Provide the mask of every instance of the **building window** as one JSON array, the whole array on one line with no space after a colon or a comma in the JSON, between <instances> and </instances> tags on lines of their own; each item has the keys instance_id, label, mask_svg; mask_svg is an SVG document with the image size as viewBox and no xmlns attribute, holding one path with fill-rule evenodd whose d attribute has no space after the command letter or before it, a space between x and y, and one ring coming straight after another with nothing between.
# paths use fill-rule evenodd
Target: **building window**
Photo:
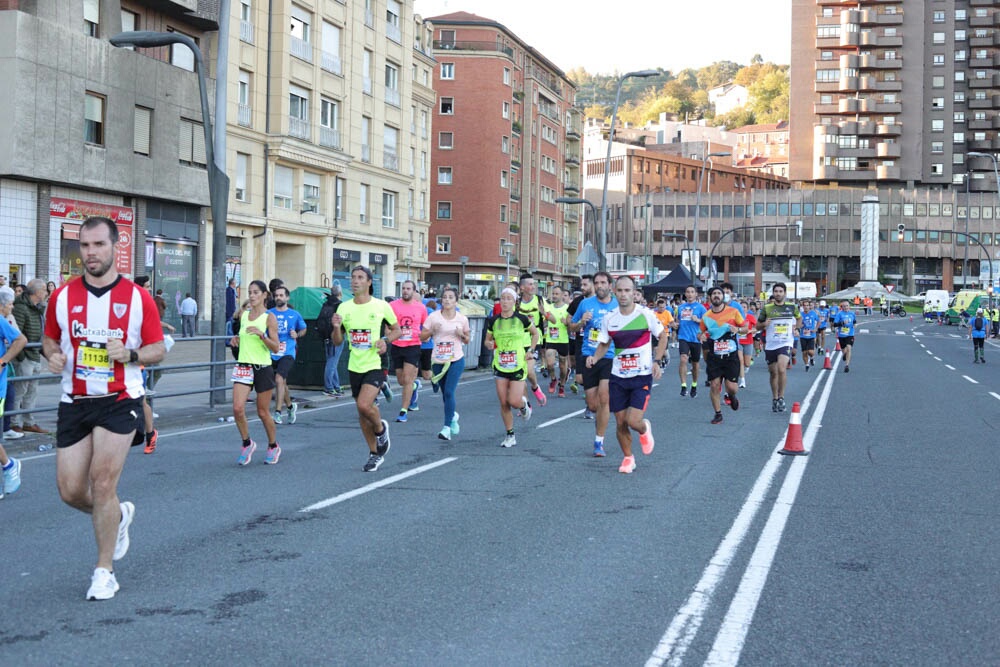
<instances>
[{"instance_id":1,"label":"building window","mask_svg":"<svg viewBox=\"0 0 1000 667\"><path fill-rule=\"evenodd\" d=\"M503 68L503 84L507 85L511 85L511 72L510 68Z\"/></svg>"},{"instance_id":2,"label":"building window","mask_svg":"<svg viewBox=\"0 0 1000 667\"><path fill-rule=\"evenodd\" d=\"M321 178L320 174L308 172L303 172L303 187L302 212L320 212L321 190Z\"/></svg>"},{"instance_id":3,"label":"building window","mask_svg":"<svg viewBox=\"0 0 1000 667\"><path fill-rule=\"evenodd\" d=\"M274 170L274 193L273 200L275 208L290 210L293 208L294 187L294 173L291 168L280 165L275 165Z\"/></svg>"},{"instance_id":4,"label":"building window","mask_svg":"<svg viewBox=\"0 0 1000 667\"><path fill-rule=\"evenodd\" d=\"M310 26L312 19L312 14L293 5L291 12L290 23L290 44L289 51L292 56L304 60L312 63L311 30Z\"/></svg>"},{"instance_id":5,"label":"building window","mask_svg":"<svg viewBox=\"0 0 1000 667\"><path fill-rule=\"evenodd\" d=\"M121 13L122 15L122 32L130 32L139 30L139 17L137 13L123 9ZM126 46L127 49L134 50L134 46Z\"/></svg>"},{"instance_id":6,"label":"building window","mask_svg":"<svg viewBox=\"0 0 1000 667\"><path fill-rule=\"evenodd\" d=\"M509 153L510 149L510 141L508 136L502 136L501 143L501 149L503 153Z\"/></svg>"},{"instance_id":7,"label":"building window","mask_svg":"<svg viewBox=\"0 0 1000 667\"><path fill-rule=\"evenodd\" d=\"M502 117L505 119L509 119L510 115L510 103L507 101L502 101Z\"/></svg>"},{"instance_id":8,"label":"building window","mask_svg":"<svg viewBox=\"0 0 1000 667\"><path fill-rule=\"evenodd\" d=\"M500 184L502 188L508 188L509 179L508 172L505 170L501 170L500 175Z\"/></svg>"},{"instance_id":9,"label":"building window","mask_svg":"<svg viewBox=\"0 0 1000 667\"><path fill-rule=\"evenodd\" d=\"M397 65L387 62L385 66L385 89L386 103L398 108L401 104L399 88L399 70Z\"/></svg>"},{"instance_id":10,"label":"building window","mask_svg":"<svg viewBox=\"0 0 1000 667\"><path fill-rule=\"evenodd\" d=\"M438 167L438 178L437 183L441 185L448 185L452 184L452 167Z\"/></svg>"},{"instance_id":11,"label":"building window","mask_svg":"<svg viewBox=\"0 0 1000 667\"><path fill-rule=\"evenodd\" d=\"M237 152L236 157L236 167L234 188L235 192L235 200L242 202L249 202L248 185L248 178L250 155Z\"/></svg>"},{"instance_id":12,"label":"building window","mask_svg":"<svg viewBox=\"0 0 1000 667\"><path fill-rule=\"evenodd\" d=\"M939 175L943 175L944 171L944 167L943 163L935 163L931 165L931 174L939 176Z\"/></svg>"},{"instance_id":13,"label":"building window","mask_svg":"<svg viewBox=\"0 0 1000 667\"><path fill-rule=\"evenodd\" d=\"M945 11L941 10L937 10L932 12L932 22L937 23L944 23L946 19L946 15Z\"/></svg>"},{"instance_id":14,"label":"building window","mask_svg":"<svg viewBox=\"0 0 1000 667\"><path fill-rule=\"evenodd\" d=\"M944 109L944 97L936 97L932 99L931 109Z\"/></svg>"},{"instance_id":15,"label":"building window","mask_svg":"<svg viewBox=\"0 0 1000 667\"><path fill-rule=\"evenodd\" d=\"M440 78L443 80L454 80L455 76L455 67L454 63L441 63L440 70Z\"/></svg>"},{"instance_id":16,"label":"building window","mask_svg":"<svg viewBox=\"0 0 1000 667\"><path fill-rule=\"evenodd\" d=\"M439 142L438 146L442 149L446 149L451 150L454 146L454 136L452 132L439 132Z\"/></svg>"},{"instance_id":17,"label":"building window","mask_svg":"<svg viewBox=\"0 0 1000 667\"><path fill-rule=\"evenodd\" d=\"M340 220L344 220L343 211L343 206L344 194L346 187L346 180L342 178L338 177L335 180L335 219Z\"/></svg>"},{"instance_id":18,"label":"building window","mask_svg":"<svg viewBox=\"0 0 1000 667\"><path fill-rule=\"evenodd\" d=\"M373 52L365 48L363 52L362 69L362 74L363 94L372 95L372 90L371 71L373 59Z\"/></svg>"},{"instance_id":19,"label":"building window","mask_svg":"<svg viewBox=\"0 0 1000 667\"><path fill-rule=\"evenodd\" d=\"M170 60L171 64L185 70L193 72L195 67L195 60L193 51L184 44L170 44ZM186 34L172 29L169 31L178 34ZM192 38L197 46L197 39ZM185 36L191 37L189 34Z\"/></svg>"},{"instance_id":20,"label":"building window","mask_svg":"<svg viewBox=\"0 0 1000 667\"><path fill-rule=\"evenodd\" d=\"M386 21L386 30L388 38L398 43L401 43L400 16L401 14L401 4L396 0L387 0Z\"/></svg>"},{"instance_id":21,"label":"building window","mask_svg":"<svg viewBox=\"0 0 1000 667\"><path fill-rule=\"evenodd\" d=\"M98 37L100 18L100 0L84 0L83 4L84 26L84 33L89 36L94 37Z\"/></svg>"},{"instance_id":22,"label":"building window","mask_svg":"<svg viewBox=\"0 0 1000 667\"><path fill-rule=\"evenodd\" d=\"M181 164L192 166L203 166L207 165L204 131L202 123L181 118L179 126L179 160Z\"/></svg>"},{"instance_id":23,"label":"building window","mask_svg":"<svg viewBox=\"0 0 1000 667\"><path fill-rule=\"evenodd\" d=\"M437 204L437 219L442 220L448 220L452 219L452 203L449 201L439 201Z\"/></svg>"},{"instance_id":24,"label":"building window","mask_svg":"<svg viewBox=\"0 0 1000 667\"><path fill-rule=\"evenodd\" d=\"M323 97L321 101L320 130L320 144L335 149L340 149L341 147L339 128L339 102Z\"/></svg>"},{"instance_id":25,"label":"building window","mask_svg":"<svg viewBox=\"0 0 1000 667\"><path fill-rule=\"evenodd\" d=\"M361 135L361 144L362 154L361 156L362 162L369 163L371 162L371 119L366 116L362 116Z\"/></svg>"},{"instance_id":26,"label":"building window","mask_svg":"<svg viewBox=\"0 0 1000 667\"><path fill-rule=\"evenodd\" d=\"M934 54L932 62L934 66L943 66L945 63L945 58L943 54Z\"/></svg>"},{"instance_id":27,"label":"building window","mask_svg":"<svg viewBox=\"0 0 1000 667\"><path fill-rule=\"evenodd\" d=\"M289 100L289 134L299 138L310 139L309 124L309 91L294 85L290 85Z\"/></svg>"},{"instance_id":28,"label":"building window","mask_svg":"<svg viewBox=\"0 0 1000 667\"><path fill-rule=\"evenodd\" d=\"M944 146L943 142L937 141L931 143L931 153L944 153Z\"/></svg>"},{"instance_id":29,"label":"building window","mask_svg":"<svg viewBox=\"0 0 1000 667\"><path fill-rule=\"evenodd\" d=\"M238 74L238 109L237 120L239 125L247 127L252 127L251 84L251 73L241 69Z\"/></svg>"},{"instance_id":30,"label":"building window","mask_svg":"<svg viewBox=\"0 0 1000 667\"><path fill-rule=\"evenodd\" d=\"M382 202L382 226L385 228L395 228L396 224L396 209L397 193L388 191L383 191Z\"/></svg>"},{"instance_id":31,"label":"building window","mask_svg":"<svg viewBox=\"0 0 1000 667\"><path fill-rule=\"evenodd\" d=\"M342 74L341 51L341 28L328 22L324 21L322 25L322 47L321 65L322 69L337 75Z\"/></svg>"},{"instance_id":32,"label":"building window","mask_svg":"<svg viewBox=\"0 0 1000 667\"><path fill-rule=\"evenodd\" d=\"M393 171L399 171L398 143L399 133L398 129L385 124L383 134L383 167Z\"/></svg>"},{"instance_id":33,"label":"building window","mask_svg":"<svg viewBox=\"0 0 1000 667\"><path fill-rule=\"evenodd\" d=\"M440 236L436 236L436 252L439 254L451 254L451 236L442 236L438 235Z\"/></svg>"},{"instance_id":34,"label":"building window","mask_svg":"<svg viewBox=\"0 0 1000 667\"><path fill-rule=\"evenodd\" d=\"M253 15L252 0L240 0L240 40L250 44L254 44L254 34ZM128 29L123 26L123 31Z\"/></svg>"},{"instance_id":35,"label":"building window","mask_svg":"<svg viewBox=\"0 0 1000 667\"><path fill-rule=\"evenodd\" d=\"M945 81L944 80L944 76L936 75L932 77L932 88L944 88Z\"/></svg>"},{"instance_id":36,"label":"building window","mask_svg":"<svg viewBox=\"0 0 1000 667\"><path fill-rule=\"evenodd\" d=\"M936 45L939 44L944 44L946 37L944 32L934 32L932 35L932 43Z\"/></svg>"},{"instance_id":37,"label":"building window","mask_svg":"<svg viewBox=\"0 0 1000 667\"><path fill-rule=\"evenodd\" d=\"M368 224L368 218L367 214L368 210L369 192L369 185L361 183L359 191L359 206L360 212L359 219L361 224Z\"/></svg>"},{"instance_id":38,"label":"building window","mask_svg":"<svg viewBox=\"0 0 1000 667\"><path fill-rule=\"evenodd\" d=\"M501 203L500 208L500 222L507 223L507 206Z\"/></svg>"},{"instance_id":39,"label":"building window","mask_svg":"<svg viewBox=\"0 0 1000 667\"><path fill-rule=\"evenodd\" d=\"M148 156L150 153L150 136L151 118L152 110L141 106L134 107L134 130L133 149L135 153Z\"/></svg>"},{"instance_id":40,"label":"building window","mask_svg":"<svg viewBox=\"0 0 1000 667\"><path fill-rule=\"evenodd\" d=\"M452 115L454 112L454 97L440 97L440 114L445 115Z\"/></svg>"}]
</instances>

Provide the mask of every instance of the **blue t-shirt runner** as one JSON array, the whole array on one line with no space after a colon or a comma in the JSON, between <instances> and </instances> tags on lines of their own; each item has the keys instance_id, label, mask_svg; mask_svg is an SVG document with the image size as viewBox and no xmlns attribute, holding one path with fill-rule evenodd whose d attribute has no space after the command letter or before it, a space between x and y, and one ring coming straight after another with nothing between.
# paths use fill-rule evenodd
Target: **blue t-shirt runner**
<instances>
[{"instance_id":1,"label":"blue t-shirt runner","mask_svg":"<svg viewBox=\"0 0 1000 667\"><path fill-rule=\"evenodd\" d=\"M801 329L800 338L805 339L812 339L816 338L818 328L820 319L819 315L814 309L801 314Z\"/></svg>"},{"instance_id":2,"label":"blue t-shirt runner","mask_svg":"<svg viewBox=\"0 0 1000 667\"><path fill-rule=\"evenodd\" d=\"M277 328L279 344L278 352L270 354L274 361L286 356L296 357L297 339L290 336L291 331L301 331L307 328L305 321L299 312L293 309L278 310L276 307L267 311L274 315L277 321Z\"/></svg>"},{"instance_id":3,"label":"blue t-shirt runner","mask_svg":"<svg viewBox=\"0 0 1000 667\"><path fill-rule=\"evenodd\" d=\"M606 315L618 309L619 305L616 298L612 295L607 303L602 303L596 295L582 300L572 319L572 323L579 323L586 312L592 313L592 318L586 323L581 331L582 335L582 353L584 357L592 355L596 350L602 323ZM613 359L615 355L613 346L610 346L604 358Z\"/></svg>"},{"instance_id":4,"label":"blue t-shirt runner","mask_svg":"<svg viewBox=\"0 0 1000 667\"><path fill-rule=\"evenodd\" d=\"M832 319L832 323L838 338L853 337L855 333L856 314L854 312L841 310L836 313Z\"/></svg>"},{"instance_id":5,"label":"blue t-shirt runner","mask_svg":"<svg viewBox=\"0 0 1000 667\"><path fill-rule=\"evenodd\" d=\"M682 302L677 309L677 320L679 323L677 333L678 340L682 340L691 343L698 343L698 336L700 332L700 320L707 311L703 304L696 302Z\"/></svg>"}]
</instances>

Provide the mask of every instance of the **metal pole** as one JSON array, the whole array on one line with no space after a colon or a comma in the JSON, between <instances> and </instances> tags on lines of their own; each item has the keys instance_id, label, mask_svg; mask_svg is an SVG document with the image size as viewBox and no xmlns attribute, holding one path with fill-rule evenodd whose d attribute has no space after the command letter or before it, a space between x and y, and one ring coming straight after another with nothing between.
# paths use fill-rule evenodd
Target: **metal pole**
<instances>
[{"instance_id":1,"label":"metal pole","mask_svg":"<svg viewBox=\"0 0 1000 667\"><path fill-rule=\"evenodd\" d=\"M691 272L693 283L698 277L698 270L700 267L700 260L696 259L698 250L698 226L700 219L701 195L703 184L704 169L708 158L708 142L706 142L705 150L703 154L702 163L697 184L696 203L695 217L693 224L693 243L694 253L688 258L692 261Z\"/></svg>"},{"instance_id":2,"label":"metal pole","mask_svg":"<svg viewBox=\"0 0 1000 667\"><path fill-rule=\"evenodd\" d=\"M230 0L219 0L219 26L216 64L215 117L214 143L209 177L210 183L214 180L214 192L210 193L212 213L212 325L211 329L214 336L224 336L226 332L225 309L227 280L225 267L229 187L226 165L227 101L227 89L229 58L229 40L231 19ZM223 361L226 356L226 348L224 339L216 338L212 344L211 361ZM226 382L226 369L222 366L213 366L213 386L223 386ZM225 402L225 391L211 395L211 401ZM203 68L199 65L199 76L203 78ZM206 126L209 121L207 114L205 118Z\"/></svg>"},{"instance_id":3,"label":"metal pole","mask_svg":"<svg viewBox=\"0 0 1000 667\"><path fill-rule=\"evenodd\" d=\"M611 119L608 137L608 143L604 168L603 182L600 215L599 264L599 268L602 272L607 270L606 246L607 224L607 198L614 134L614 129L622 85L629 74L625 74L619 79Z\"/></svg>"},{"instance_id":4,"label":"metal pole","mask_svg":"<svg viewBox=\"0 0 1000 667\"><path fill-rule=\"evenodd\" d=\"M644 247L645 257L644 266L647 284L652 283L652 250L651 231L652 213L651 194L647 193L645 206L646 220L646 228L644 240Z\"/></svg>"},{"instance_id":5,"label":"metal pole","mask_svg":"<svg viewBox=\"0 0 1000 667\"><path fill-rule=\"evenodd\" d=\"M967 172L966 175L965 226L965 251L962 270L962 289L967 289L967 273L968 251L968 247L969 211L969 200L971 173Z\"/></svg>"}]
</instances>

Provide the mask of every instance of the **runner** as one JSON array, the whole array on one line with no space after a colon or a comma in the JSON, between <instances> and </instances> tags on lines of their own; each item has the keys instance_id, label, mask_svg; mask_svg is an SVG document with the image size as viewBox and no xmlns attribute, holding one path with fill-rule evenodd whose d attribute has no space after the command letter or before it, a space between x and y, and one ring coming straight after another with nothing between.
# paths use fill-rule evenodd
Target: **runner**
<instances>
[{"instance_id":1,"label":"runner","mask_svg":"<svg viewBox=\"0 0 1000 667\"><path fill-rule=\"evenodd\" d=\"M558 387L558 397L565 398L565 386L569 373L570 359L569 337L567 324L570 320L564 291L558 286L554 286L551 293L552 301L548 307L549 320L545 324L545 334L546 362L550 378L549 393L553 395Z\"/></svg>"},{"instance_id":2,"label":"runner","mask_svg":"<svg viewBox=\"0 0 1000 667\"><path fill-rule=\"evenodd\" d=\"M765 358L768 365L772 395L772 412L783 412L785 408L784 392L787 381L786 373L794 339L793 330L801 325L800 311L796 305L785 301L786 288L784 283L778 282L772 288L772 299L761 310L758 316L757 328L765 331Z\"/></svg>"},{"instance_id":3,"label":"runner","mask_svg":"<svg viewBox=\"0 0 1000 667\"><path fill-rule=\"evenodd\" d=\"M264 427L268 443L264 464L277 464L282 452L276 441L276 428L270 412L271 394L275 386L275 374L271 355L279 350L276 317L265 308L269 295L262 280L253 280L247 290L250 308L242 312L238 334L231 339L230 344L239 348L239 356L232 373L233 389L233 412L236 425L242 440L241 452L237 460L238 465L244 466L250 463L258 445L250 437L246 409L247 401L251 390L255 391L257 413Z\"/></svg>"},{"instance_id":4,"label":"runner","mask_svg":"<svg viewBox=\"0 0 1000 667\"><path fill-rule=\"evenodd\" d=\"M826 347L825 336L829 321L830 315L830 309L827 305L825 300L820 300L819 305L815 310L818 316L817 331L817 348L824 349L824 356L826 352Z\"/></svg>"},{"instance_id":5,"label":"runner","mask_svg":"<svg viewBox=\"0 0 1000 667\"><path fill-rule=\"evenodd\" d=\"M850 364L855 337L855 326L857 319L857 314L851 310L849 302L845 300L840 302L840 310L832 317L832 325L836 333L838 341L840 345L845 364L844 373L850 372Z\"/></svg>"},{"instance_id":6,"label":"runner","mask_svg":"<svg viewBox=\"0 0 1000 667\"><path fill-rule=\"evenodd\" d=\"M738 388L746 388L746 371L754 364L755 348L754 331L756 327L757 319L754 307L753 302L748 302L744 305L746 313L746 333L740 337L738 341L741 353L741 362L740 375L738 383Z\"/></svg>"},{"instance_id":7,"label":"runner","mask_svg":"<svg viewBox=\"0 0 1000 667\"><path fill-rule=\"evenodd\" d=\"M119 275L114 265L119 235L117 225L106 217L89 217L79 227L79 246L85 274L66 283L52 293L46 313L43 352L53 373L62 373L62 395L58 410L56 466L57 484L63 502L91 516L97 545L97 560L86 600L110 600L119 589L112 563L126 556L130 543L129 530L136 510L132 502L119 502L117 487L130 446L141 421L143 388L140 364L159 363L165 354L157 306L149 293Z\"/></svg>"},{"instance_id":8,"label":"runner","mask_svg":"<svg viewBox=\"0 0 1000 667\"><path fill-rule=\"evenodd\" d=\"M637 290L631 276L620 276L615 284L618 307L603 317L598 334L598 343L586 362L588 368L604 363L608 352L613 351L610 378L608 382L609 410L615 414L617 438L623 453L623 460L618 472L631 474L637 466L632 451L632 431L638 433L643 454L650 455L655 447L650 421L644 417L653 383L662 376L660 362L664 356L668 342L664 327L651 310L636 303ZM659 339L654 356L652 342L653 336Z\"/></svg>"},{"instance_id":9,"label":"runner","mask_svg":"<svg viewBox=\"0 0 1000 667\"><path fill-rule=\"evenodd\" d=\"M583 373L585 369L584 358L582 350L584 340L579 330L572 327L572 319L575 315L582 301L594 295L593 286L593 274L583 274L580 280L580 293L570 303L567 311L571 318L571 323L568 328L575 341L573 352L574 356L574 381L570 388L573 393L577 393L578 389L583 383ZM593 419L593 413L586 407L584 414L584 419Z\"/></svg>"},{"instance_id":10,"label":"runner","mask_svg":"<svg viewBox=\"0 0 1000 667\"><path fill-rule=\"evenodd\" d=\"M662 368L666 368L669 364L670 359L669 346L669 339L671 335L674 318L672 311L667 306L666 299L661 297L656 300L654 313L657 318L664 327L664 334L668 339L668 345L662 358L660 363ZM658 341L654 339L654 347Z\"/></svg>"},{"instance_id":11,"label":"runner","mask_svg":"<svg viewBox=\"0 0 1000 667\"><path fill-rule=\"evenodd\" d=\"M814 310L810 299L804 299L802 302L801 317L801 327L799 335L803 359L804 370L808 372L811 367L815 366L816 340L818 333L819 314Z\"/></svg>"},{"instance_id":12,"label":"runner","mask_svg":"<svg viewBox=\"0 0 1000 667\"><path fill-rule=\"evenodd\" d=\"M270 354L276 382L274 423L282 425L281 410L282 406L287 408L288 424L295 424L297 417L297 405L291 399L287 385L287 378L295 362L297 347L297 340L306 334L307 328L305 321L299 312L288 307L290 292L284 284L276 287L273 296L275 306L268 311L275 317L277 329L278 349Z\"/></svg>"},{"instance_id":13,"label":"runner","mask_svg":"<svg viewBox=\"0 0 1000 667\"><path fill-rule=\"evenodd\" d=\"M145 438L144 454L149 455L155 453L158 441L158 431L155 427L155 419L158 415L154 413L150 400L151 396L155 393L154 389L157 375L154 371L143 366L141 369L145 391L143 398L143 405ZM170 348L173 344L173 338L169 335L175 333L175 328L168 323L161 320L161 328L168 334L164 336L165 352L169 352ZM134 279L136 284L144 289L152 296L152 286L148 276L138 276ZM133 447L142 443L133 441Z\"/></svg>"},{"instance_id":14,"label":"runner","mask_svg":"<svg viewBox=\"0 0 1000 667\"><path fill-rule=\"evenodd\" d=\"M471 338L471 329L467 317L457 311L458 292L455 288L447 287L442 291L441 302L442 308L428 316L419 335L421 341L433 340L433 370L435 382L440 385L444 406L444 426L437 436L443 440L449 440L460 433L459 414L456 410L456 390L465 365L463 345L468 344Z\"/></svg>"},{"instance_id":15,"label":"runner","mask_svg":"<svg viewBox=\"0 0 1000 667\"><path fill-rule=\"evenodd\" d=\"M697 288L693 285L689 285L684 292L684 301L679 304L676 321L674 325L677 335L679 345L678 352L680 361L678 371L681 383L680 396L687 396L687 383L688 363L690 359L692 379L690 396L694 398L697 394L697 387L699 375L699 364L701 356L701 344L699 340L699 327L702 317L706 311L705 307L697 301Z\"/></svg>"},{"instance_id":16,"label":"runner","mask_svg":"<svg viewBox=\"0 0 1000 667\"><path fill-rule=\"evenodd\" d=\"M547 313L547 307L544 299L536 294L537 285L533 277L529 274L522 274L519 279L519 301L517 305L517 311L528 316L532 323L540 332L544 331L545 324L548 320ZM535 368L535 359L529 359L527 365L527 377L531 392L538 401L539 406L546 406L547 399L538 384ZM526 348L529 344L527 333L524 338Z\"/></svg>"},{"instance_id":17,"label":"runner","mask_svg":"<svg viewBox=\"0 0 1000 667\"><path fill-rule=\"evenodd\" d=\"M363 468L364 472L374 472L379 468L391 446L388 423L382 418L375 400L385 380L382 362L390 344L402 335L393 309L384 301L373 297L373 274L366 266L356 266L351 273L351 287L353 299L341 303L331 320L333 328L331 339L335 346L340 344L348 333L350 352L348 366L352 396L355 400L361 430L371 454ZM385 324L389 325L389 333L382 335Z\"/></svg>"},{"instance_id":18,"label":"runner","mask_svg":"<svg viewBox=\"0 0 1000 667\"><path fill-rule=\"evenodd\" d=\"M8 322L8 317L12 314L14 298L14 291L7 287L2 287L0 291L0 420L3 417L7 393L8 377L8 367L21 351L27 343L27 338ZM0 478L0 499L7 493L15 493L20 487L20 476L21 464L19 460L9 457L0 443L0 469L2 469L2 478Z\"/></svg>"},{"instance_id":19,"label":"runner","mask_svg":"<svg viewBox=\"0 0 1000 667\"><path fill-rule=\"evenodd\" d=\"M499 315L491 315L486 322L486 346L493 351L493 373L502 418L506 433L500 445L503 449L517 445L514 429L512 410L517 409L526 423L532 415L531 404L525 394L525 381L528 365L532 362L528 355L533 352L539 341L539 333L529 317L515 310L519 296L514 289L507 287L502 290L500 299L501 311ZM525 334L531 338L528 349L524 345Z\"/></svg>"},{"instance_id":20,"label":"runner","mask_svg":"<svg viewBox=\"0 0 1000 667\"><path fill-rule=\"evenodd\" d=\"M397 382L402 389L401 407L396 422L407 422L407 411L418 411L418 395L417 375L421 365L421 330L428 317L428 310L419 297L413 280L407 280L402 283L401 298L394 300L389 304L395 315L401 331L400 338L391 344L391 361L396 373Z\"/></svg>"},{"instance_id":21,"label":"runner","mask_svg":"<svg viewBox=\"0 0 1000 667\"><path fill-rule=\"evenodd\" d=\"M989 332L990 323L982 308L977 310L976 315L970 322L970 338L973 342L974 348L974 363L985 362L984 349L985 340ZM2 308L0 308L0 313L2 313Z\"/></svg>"},{"instance_id":22,"label":"runner","mask_svg":"<svg viewBox=\"0 0 1000 667\"><path fill-rule=\"evenodd\" d=\"M571 328L575 329L583 339L582 354L585 358L594 355L597 346L603 320L607 315L617 309L619 305L617 299L610 293L611 275L603 271L595 274L593 281L595 295L582 301L572 319ZM594 364L581 364L584 373L583 380L587 407L595 416L595 437L593 451L594 457L605 457L603 445L609 418L609 383L615 351L608 349L601 360Z\"/></svg>"},{"instance_id":23,"label":"runner","mask_svg":"<svg viewBox=\"0 0 1000 667\"><path fill-rule=\"evenodd\" d=\"M726 304L724 290L716 285L708 290L711 309L704 314L699 325L701 339L706 345L706 365L707 377L710 387L710 399L715 413L711 423L718 424L723 421L721 409L721 382L725 381L728 403L734 412L740 408L737 393L741 362L739 354L738 336L746 334L748 330L743 315L730 304Z\"/></svg>"}]
</instances>

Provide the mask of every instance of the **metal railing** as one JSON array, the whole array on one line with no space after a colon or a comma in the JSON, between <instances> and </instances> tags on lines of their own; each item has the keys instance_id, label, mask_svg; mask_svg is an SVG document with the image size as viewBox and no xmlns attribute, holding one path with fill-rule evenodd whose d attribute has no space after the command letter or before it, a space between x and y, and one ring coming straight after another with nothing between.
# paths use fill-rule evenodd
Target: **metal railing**
<instances>
[{"instance_id":1,"label":"metal railing","mask_svg":"<svg viewBox=\"0 0 1000 667\"><path fill-rule=\"evenodd\" d=\"M252 125L251 121L252 111L251 107L246 104L238 104L238 124L242 126L249 127Z\"/></svg>"},{"instance_id":2,"label":"metal railing","mask_svg":"<svg viewBox=\"0 0 1000 667\"><path fill-rule=\"evenodd\" d=\"M385 89L385 99L386 103L396 107L400 107L400 90L386 86Z\"/></svg>"},{"instance_id":3,"label":"metal railing","mask_svg":"<svg viewBox=\"0 0 1000 667\"><path fill-rule=\"evenodd\" d=\"M321 67L322 69L337 75L342 75L342 63L339 55L330 53L323 51L321 57Z\"/></svg>"},{"instance_id":4,"label":"metal railing","mask_svg":"<svg viewBox=\"0 0 1000 667\"><path fill-rule=\"evenodd\" d=\"M446 50L477 51L495 52L501 53L513 59L513 49L490 41L460 41L450 40L446 41L436 40L433 43L433 49Z\"/></svg>"},{"instance_id":5,"label":"metal railing","mask_svg":"<svg viewBox=\"0 0 1000 667\"><path fill-rule=\"evenodd\" d=\"M310 125L308 121L294 116L289 116L289 135L295 137L305 139L307 140L311 138Z\"/></svg>"},{"instance_id":6,"label":"metal railing","mask_svg":"<svg viewBox=\"0 0 1000 667\"><path fill-rule=\"evenodd\" d=\"M241 20L240 25L240 40L249 44L254 44L254 24L245 20Z\"/></svg>"},{"instance_id":7,"label":"metal railing","mask_svg":"<svg viewBox=\"0 0 1000 667\"><path fill-rule=\"evenodd\" d=\"M386 33L388 38L398 43L401 43L401 31L399 25L390 21L386 21Z\"/></svg>"},{"instance_id":8,"label":"metal railing","mask_svg":"<svg viewBox=\"0 0 1000 667\"><path fill-rule=\"evenodd\" d=\"M328 127L320 126L320 134L319 141L320 145L331 148L337 149L341 149L341 134L338 130Z\"/></svg>"},{"instance_id":9,"label":"metal railing","mask_svg":"<svg viewBox=\"0 0 1000 667\"><path fill-rule=\"evenodd\" d=\"M312 62L312 45L308 42L296 37L291 37L290 42L290 51L291 55L308 62Z\"/></svg>"}]
</instances>

